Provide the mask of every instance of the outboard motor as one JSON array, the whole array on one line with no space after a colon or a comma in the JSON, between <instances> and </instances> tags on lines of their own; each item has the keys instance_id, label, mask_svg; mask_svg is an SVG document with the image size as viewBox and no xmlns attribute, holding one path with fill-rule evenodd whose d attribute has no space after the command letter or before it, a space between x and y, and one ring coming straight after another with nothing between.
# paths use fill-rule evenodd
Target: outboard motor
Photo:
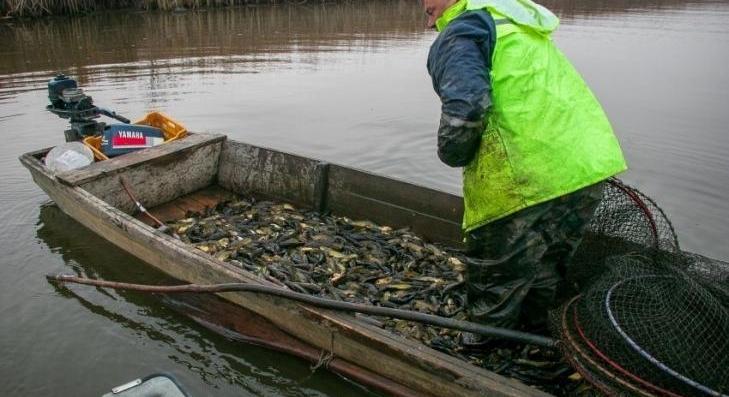
<instances>
[{"instance_id":1,"label":"outboard motor","mask_svg":"<svg viewBox=\"0 0 729 397\"><path fill-rule=\"evenodd\" d=\"M108 158L156 145L164 142L164 134L160 129L148 126L130 124L130 120L108 109L94 105L92 97L85 94L76 81L62 74L60 74L48 82L48 95L50 103L45 109L65 119L70 119L70 129L64 131L66 142L78 141L90 136L102 136L102 144L101 149ZM108 124L96 120L102 115L109 117L119 121L124 124Z\"/></svg>"}]
</instances>

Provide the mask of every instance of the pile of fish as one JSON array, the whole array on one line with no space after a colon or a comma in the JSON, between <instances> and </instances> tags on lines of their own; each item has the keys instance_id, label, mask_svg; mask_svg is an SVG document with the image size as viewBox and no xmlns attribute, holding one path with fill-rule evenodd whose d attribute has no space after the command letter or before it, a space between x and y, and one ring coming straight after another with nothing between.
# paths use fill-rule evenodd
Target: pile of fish
<instances>
[{"instance_id":1,"label":"pile of fish","mask_svg":"<svg viewBox=\"0 0 729 397\"><path fill-rule=\"evenodd\" d=\"M232 263L275 284L295 291L333 299L411 310L467 321L464 275L469 258L460 251L428 243L406 229L394 229L367 221L357 221L342 217L298 210L291 205L247 198L221 204L202 213L188 213L187 218L168 224L185 242L221 260ZM574 394L580 386L579 380L557 354L531 346L515 346L477 351L464 348L460 343L460 332L400 320L367 317L368 321L407 337L414 338L436 349L560 395Z\"/></svg>"}]
</instances>

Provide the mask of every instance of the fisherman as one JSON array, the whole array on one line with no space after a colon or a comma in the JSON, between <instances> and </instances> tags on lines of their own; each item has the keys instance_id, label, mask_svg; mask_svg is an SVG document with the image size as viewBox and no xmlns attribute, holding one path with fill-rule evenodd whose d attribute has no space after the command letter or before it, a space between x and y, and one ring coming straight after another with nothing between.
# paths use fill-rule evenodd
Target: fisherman
<instances>
[{"instance_id":1,"label":"fisherman","mask_svg":"<svg viewBox=\"0 0 729 397\"><path fill-rule=\"evenodd\" d=\"M548 310L556 303L556 295L563 282L567 264L582 239L583 233L602 197L603 181L627 169L617 138L599 103L570 63L551 41L550 35L558 26L558 18L547 9L529 0L422 0L429 26L441 32L430 49L427 65L436 92L443 104L438 135L438 153L440 160L452 167L463 167L464 223L465 240L473 257L482 258L467 267L468 308L470 320L494 326L511 327L522 325L538 327L546 323ZM464 335L464 343L476 345L485 342L472 335Z\"/></svg>"}]
</instances>

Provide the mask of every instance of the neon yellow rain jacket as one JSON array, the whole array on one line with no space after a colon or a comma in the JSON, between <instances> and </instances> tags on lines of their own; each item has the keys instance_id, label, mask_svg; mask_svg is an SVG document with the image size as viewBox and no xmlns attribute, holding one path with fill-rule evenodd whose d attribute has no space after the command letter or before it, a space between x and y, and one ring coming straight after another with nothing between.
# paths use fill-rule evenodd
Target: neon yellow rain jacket
<instances>
[{"instance_id":1,"label":"neon yellow rain jacket","mask_svg":"<svg viewBox=\"0 0 729 397\"><path fill-rule=\"evenodd\" d=\"M485 9L493 18L496 29L495 46L490 53L491 103L486 112L485 125L476 154L466 165L463 172L464 208L463 229L467 232L520 210L575 191L598 182L627 169L618 141L602 108L579 74L552 42L550 35L558 25L558 18L548 10L528 0L461 0L446 10L436 24L443 37L454 20L470 12Z\"/></svg>"}]
</instances>

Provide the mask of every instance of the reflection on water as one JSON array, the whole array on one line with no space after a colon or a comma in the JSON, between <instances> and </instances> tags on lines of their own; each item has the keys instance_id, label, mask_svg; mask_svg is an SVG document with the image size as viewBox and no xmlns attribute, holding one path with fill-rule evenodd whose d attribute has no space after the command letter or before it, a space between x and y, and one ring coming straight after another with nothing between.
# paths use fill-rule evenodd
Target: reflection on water
<instances>
[{"instance_id":1,"label":"reflection on water","mask_svg":"<svg viewBox=\"0 0 729 397\"><path fill-rule=\"evenodd\" d=\"M386 42L409 39L423 34L421 10L404 0L395 2L372 1L362 2L323 3L307 6L283 6L201 10L181 13L109 12L102 15L0 24L0 35L6 42L0 50L0 74L16 74L6 80L1 93L10 94L29 88L41 88L47 81L48 72L61 69L78 77L80 85L88 85L100 69L108 79L133 79L176 73L199 74L253 73L291 63L315 65L324 52L374 49Z\"/></svg>"},{"instance_id":2,"label":"reflection on water","mask_svg":"<svg viewBox=\"0 0 729 397\"><path fill-rule=\"evenodd\" d=\"M460 192L460 172L441 165L435 154L435 134L440 108L424 66L428 48L436 33L424 29L422 12L415 0L382 0L224 9L178 13L112 12L82 17L0 22L0 220L0 357L1 378L0 395L99 395L110 387L155 370L171 370L196 395L368 395L356 387L326 372L311 376L305 363L257 348L234 344L205 330L149 296L75 287L72 295L49 286L44 274L72 271L96 277L151 283L167 282L163 275L98 239L53 207L40 207L47 199L16 160L21 153L60 143L65 122L43 110L47 101L44 84L58 70L74 75L95 101L133 119L152 109L165 111L195 131L225 132L231 138L356 167L453 192ZM575 64L603 104L621 140L631 168L623 177L655 198L673 220L684 248L727 260L729 254L725 236L729 234L729 140L727 136L729 92L729 5L724 1L632 0L549 0L545 3L563 19L554 39Z\"/></svg>"},{"instance_id":3,"label":"reflection on water","mask_svg":"<svg viewBox=\"0 0 729 397\"><path fill-rule=\"evenodd\" d=\"M632 13L640 13L645 14L653 12L682 10L686 10L709 4L721 4L724 0L642 0L638 1L632 0L543 0L538 2L551 10L561 18L571 19L576 18L583 18L586 16L600 16L614 18L619 18L624 15Z\"/></svg>"}]
</instances>

